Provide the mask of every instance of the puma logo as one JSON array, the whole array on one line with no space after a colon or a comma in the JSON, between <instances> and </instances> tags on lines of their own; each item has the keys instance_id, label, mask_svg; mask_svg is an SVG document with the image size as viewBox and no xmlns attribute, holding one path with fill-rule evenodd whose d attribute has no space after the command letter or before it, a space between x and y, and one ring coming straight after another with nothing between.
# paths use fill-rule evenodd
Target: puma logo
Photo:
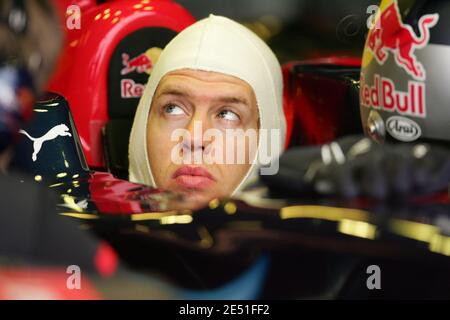
<instances>
[{"instance_id":1,"label":"puma logo","mask_svg":"<svg viewBox=\"0 0 450 320\"><path fill-rule=\"evenodd\" d=\"M54 127L41 137L37 138L35 138L29 135L26 131L22 130L18 131L28 137L32 142L33 140L33 150L32 159L34 163L37 159L37 156L41 149L44 142L48 141L53 140L59 136L67 136L71 137L71 135L69 131L69 129L65 124L61 124Z\"/></svg>"}]
</instances>

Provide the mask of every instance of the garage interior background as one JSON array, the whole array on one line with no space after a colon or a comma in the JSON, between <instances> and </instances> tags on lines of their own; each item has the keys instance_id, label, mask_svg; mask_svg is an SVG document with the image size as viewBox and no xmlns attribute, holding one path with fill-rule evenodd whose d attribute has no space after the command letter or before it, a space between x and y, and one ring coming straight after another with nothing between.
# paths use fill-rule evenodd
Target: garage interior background
<instances>
[{"instance_id":1,"label":"garage interior background","mask_svg":"<svg viewBox=\"0 0 450 320\"><path fill-rule=\"evenodd\" d=\"M268 43L274 51L281 63L294 60L314 58L332 55L340 56L344 55L361 57L367 31L367 22L373 12L373 7L380 3L376 0L317 0L313 1L301 0L248 0L244 1L238 0L178 0L178 2L186 8L198 19L204 18L211 13L227 16L247 25Z\"/></svg>"}]
</instances>

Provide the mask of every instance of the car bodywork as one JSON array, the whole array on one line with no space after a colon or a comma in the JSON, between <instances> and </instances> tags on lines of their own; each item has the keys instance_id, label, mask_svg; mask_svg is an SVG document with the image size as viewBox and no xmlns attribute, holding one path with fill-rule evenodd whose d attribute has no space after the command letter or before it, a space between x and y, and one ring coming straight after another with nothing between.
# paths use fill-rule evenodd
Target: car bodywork
<instances>
[{"instance_id":1,"label":"car bodywork","mask_svg":"<svg viewBox=\"0 0 450 320\"><path fill-rule=\"evenodd\" d=\"M245 193L241 198L213 200L203 209L195 211L182 209L182 200L167 192L115 178L111 173L88 170L86 166L75 126L65 99L57 95L49 95L45 100L36 104L34 120L24 130L32 137L41 137L57 125L66 124L70 135L56 137L44 143L34 162L32 156L34 150L33 141L24 135L18 147L15 166L37 182L53 189L61 195L58 207L59 214L75 220L111 244L122 259L138 270L160 270L181 286L198 288L200 282L212 289L234 279L241 272L252 266L263 253L271 253L272 263L293 264L318 279L314 286L304 284L283 293L289 296L307 297L315 291L320 296L345 294L345 285L359 263L368 259L406 264L415 263L421 271L426 267L437 272L428 274L435 276L449 263L448 211L449 201L447 192L422 199L414 198L402 204L395 203L381 207L374 202L362 199L351 203L330 199L323 200L289 196L281 197L268 194L263 188L256 188ZM319 253L337 268L325 277L320 275L324 270L308 263L289 260L302 254L306 257ZM200 277L201 281L186 272L181 272L173 257L181 254ZM269 273L265 278L280 277L286 282L285 275ZM266 289L273 294L277 289Z\"/></svg>"}]
</instances>

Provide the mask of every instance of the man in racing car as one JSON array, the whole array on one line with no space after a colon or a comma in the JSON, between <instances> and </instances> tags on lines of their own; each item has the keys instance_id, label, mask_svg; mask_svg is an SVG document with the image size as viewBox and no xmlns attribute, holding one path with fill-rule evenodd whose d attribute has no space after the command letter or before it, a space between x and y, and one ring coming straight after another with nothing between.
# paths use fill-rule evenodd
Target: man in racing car
<instances>
[{"instance_id":1,"label":"man in racing car","mask_svg":"<svg viewBox=\"0 0 450 320\"><path fill-rule=\"evenodd\" d=\"M258 165L265 162L261 158L272 159L281 154L284 144L286 127L282 105L282 78L280 65L270 48L252 32L241 25L227 18L211 15L186 29L174 38L163 51L152 73L136 113L129 143L130 181L158 187L184 195L186 207L190 202L194 206L202 205L213 199L234 195L258 175Z\"/></svg>"}]
</instances>

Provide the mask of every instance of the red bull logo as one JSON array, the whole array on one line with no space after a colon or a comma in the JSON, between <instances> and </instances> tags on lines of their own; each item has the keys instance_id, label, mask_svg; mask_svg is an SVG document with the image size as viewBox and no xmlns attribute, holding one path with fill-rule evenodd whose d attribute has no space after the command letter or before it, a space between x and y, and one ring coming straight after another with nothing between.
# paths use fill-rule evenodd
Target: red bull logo
<instances>
[{"instance_id":1,"label":"red bull logo","mask_svg":"<svg viewBox=\"0 0 450 320\"><path fill-rule=\"evenodd\" d=\"M126 75L135 72L141 74L145 72L150 75L156 62L157 62L162 51L162 49L157 47L153 47L135 57L131 59L130 58L129 54L125 53L122 54L122 63L124 67L121 71L121 75ZM146 84L134 82L135 80L128 78L123 78L120 83L121 91L121 98L125 99L136 98L140 98L142 95Z\"/></svg>"},{"instance_id":2,"label":"red bull logo","mask_svg":"<svg viewBox=\"0 0 450 320\"><path fill-rule=\"evenodd\" d=\"M394 55L396 64L401 67L411 76L417 80L425 80L426 75L423 66L417 59L415 54L415 50L423 48L427 45L430 39L430 29L436 25L439 19L439 14L428 14L421 17L418 24L420 31L420 36L417 36L411 26L403 23L398 6L397 1L395 1L385 9L380 15L378 25L369 35L368 40L368 48L373 54L375 58L380 65L384 64L390 52Z\"/></svg>"},{"instance_id":3,"label":"red bull logo","mask_svg":"<svg viewBox=\"0 0 450 320\"><path fill-rule=\"evenodd\" d=\"M150 74L152 69L154 65L158 59L161 52L161 48L154 47L144 52L135 57L131 59L130 58L129 54L125 53L122 54L122 63L124 67L121 71L121 75L125 75L133 72L142 73L146 72L146 73Z\"/></svg>"}]
</instances>

